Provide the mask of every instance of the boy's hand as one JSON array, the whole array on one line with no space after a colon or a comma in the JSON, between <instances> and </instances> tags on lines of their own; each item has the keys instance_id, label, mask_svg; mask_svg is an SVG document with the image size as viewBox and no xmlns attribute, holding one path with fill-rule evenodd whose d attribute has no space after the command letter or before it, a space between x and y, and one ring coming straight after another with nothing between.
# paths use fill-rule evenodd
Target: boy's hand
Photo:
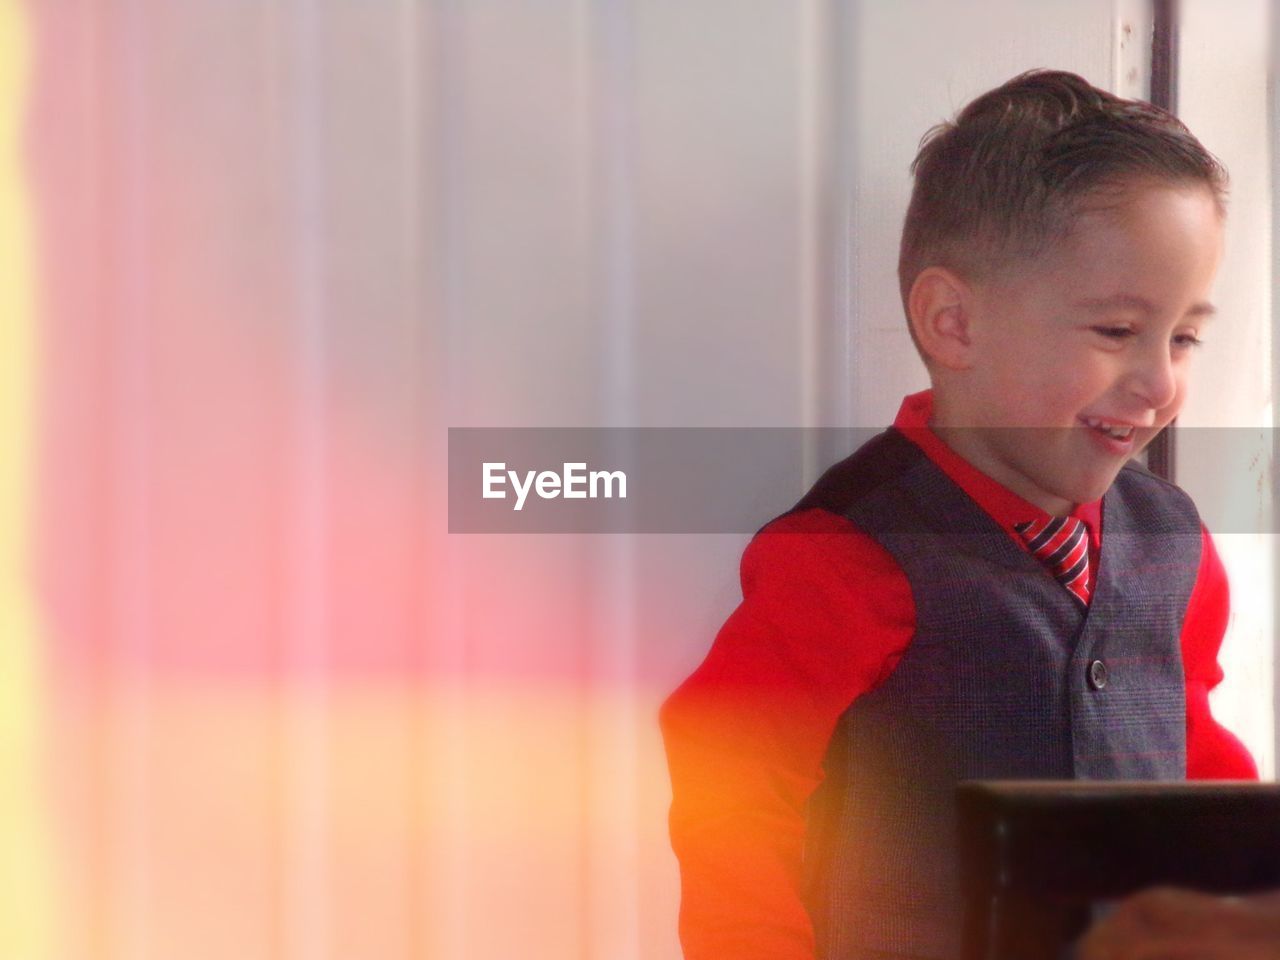
<instances>
[{"instance_id":1,"label":"boy's hand","mask_svg":"<svg viewBox=\"0 0 1280 960\"><path fill-rule=\"evenodd\" d=\"M1276 960L1280 955L1280 892L1248 897L1222 897L1169 888L1159 888L1140 893L1125 900L1082 939L1077 960Z\"/></svg>"}]
</instances>

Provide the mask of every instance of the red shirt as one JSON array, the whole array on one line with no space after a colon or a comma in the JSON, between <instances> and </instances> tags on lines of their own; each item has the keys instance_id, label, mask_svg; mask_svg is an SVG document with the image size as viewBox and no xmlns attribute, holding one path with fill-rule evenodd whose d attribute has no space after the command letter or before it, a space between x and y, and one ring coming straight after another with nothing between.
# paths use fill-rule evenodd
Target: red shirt
<instances>
[{"instance_id":1,"label":"red shirt","mask_svg":"<svg viewBox=\"0 0 1280 960\"><path fill-rule=\"evenodd\" d=\"M681 872L680 934L686 960L813 960L813 929L801 898L805 803L822 778L821 764L838 719L857 697L875 687L891 673L915 632L914 602L906 576L885 549L843 517L816 509L780 517L747 546L741 565L743 601L720 630L704 662L664 705L661 718L673 788L670 829ZM1181 640L1186 687L1188 779L1255 779L1255 763L1240 742L1210 716L1207 693L1223 678L1217 660L1229 607L1226 575L1206 529L1199 570L1184 619ZM959 458L927 426L933 400L929 391L906 398L894 424L1021 545L1013 524L1045 514ZM1091 569L1096 568L1100 535L1100 500L1072 511L1089 526Z\"/></svg>"}]
</instances>

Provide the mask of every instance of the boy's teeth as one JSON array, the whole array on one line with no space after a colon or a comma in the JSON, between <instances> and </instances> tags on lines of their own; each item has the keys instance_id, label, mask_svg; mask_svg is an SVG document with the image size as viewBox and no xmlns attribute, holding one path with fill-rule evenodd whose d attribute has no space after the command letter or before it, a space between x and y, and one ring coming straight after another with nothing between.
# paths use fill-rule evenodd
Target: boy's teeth
<instances>
[{"instance_id":1,"label":"boy's teeth","mask_svg":"<svg viewBox=\"0 0 1280 960\"><path fill-rule=\"evenodd\" d=\"M1132 433L1134 427L1126 425L1114 425L1102 420L1090 418L1086 418L1085 421L1087 425L1116 439L1127 439Z\"/></svg>"}]
</instances>

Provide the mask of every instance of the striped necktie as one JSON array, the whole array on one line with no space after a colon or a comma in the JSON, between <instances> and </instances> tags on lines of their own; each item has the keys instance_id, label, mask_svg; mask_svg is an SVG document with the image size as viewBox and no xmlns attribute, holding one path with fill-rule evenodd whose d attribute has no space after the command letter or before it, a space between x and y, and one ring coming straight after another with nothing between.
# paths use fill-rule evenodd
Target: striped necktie
<instances>
[{"instance_id":1,"label":"striped necktie","mask_svg":"<svg viewBox=\"0 0 1280 960\"><path fill-rule=\"evenodd\" d=\"M1031 553L1044 563L1055 578L1087 608L1091 594L1089 571L1088 543L1084 521L1071 517L1053 517L1046 520L1035 520L1015 524L1015 530L1022 535Z\"/></svg>"}]
</instances>

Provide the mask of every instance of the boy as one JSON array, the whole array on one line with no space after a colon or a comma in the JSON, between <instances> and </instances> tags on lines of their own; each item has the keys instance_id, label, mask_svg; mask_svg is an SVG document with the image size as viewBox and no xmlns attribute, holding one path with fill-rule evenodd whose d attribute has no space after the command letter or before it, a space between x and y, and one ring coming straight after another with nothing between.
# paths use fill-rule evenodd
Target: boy
<instances>
[{"instance_id":1,"label":"boy","mask_svg":"<svg viewBox=\"0 0 1280 960\"><path fill-rule=\"evenodd\" d=\"M1190 500L1176 487L1127 462L1178 414L1193 353L1213 311L1207 299L1221 254L1226 173L1177 119L1149 105L1121 100L1068 73L1027 73L978 99L922 142L901 245L899 280L910 332L930 374L932 389L905 399L894 426L829 471L794 508L760 532L742 557L743 602L724 625L704 663L663 706L662 721L673 785L671 831L682 874L681 936L687 960L958 956L962 926L951 791L964 778L1156 779L1257 777L1249 754L1209 714L1206 694L1222 677L1216 660L1229 608L1224 570Z\"/></svg>"}]
</instances>

